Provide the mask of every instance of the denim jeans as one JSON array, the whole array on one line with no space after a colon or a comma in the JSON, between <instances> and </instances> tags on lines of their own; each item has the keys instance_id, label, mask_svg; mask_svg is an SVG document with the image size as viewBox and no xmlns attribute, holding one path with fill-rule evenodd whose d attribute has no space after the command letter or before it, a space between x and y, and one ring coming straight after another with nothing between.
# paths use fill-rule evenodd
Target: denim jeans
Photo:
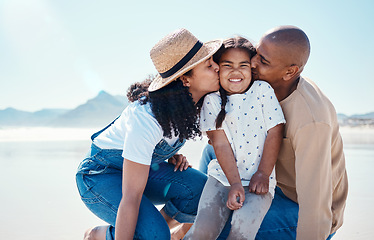
<instances>
[{"instance_id":1,"label":"denim jeans","mask_svg":"<svg viewBox=\"0 0 374 240\"><path fill-rule=\"evenodd\" d=\"M134 239L170 239L170 230L165 220L154 205L161 204L165 204L164 209L166 214L179 222L192 223L196 215L199 199L207 178L204 174L197 170L190 168L182 172L178 171L174 172L174 166L164 161L172 156L183 146L184 142L171 146L162 140L156 147L153 155L147 183L140 205L138 219L134 236ZM107 233L107 239L114 239L116 217L118 209L122 196L122 167L123 161L122 150L110 149L102 149L92 144L88 157L81 162L76 175L77 186L82 200L91 211L100 218L110 224Z\"/></svg>"},{"instance_id":2,"label":"denim jeans","mask_svg":"<svg viewBox=\"0 0 374 240\"><path fill-rule=\"evenodd\" d=\"M296 239L296 231L298 219L298 214L299 208L298 204L294 202L285 196L279 187L276 187L275 191L275 195L271 205L264 219L256 236L255 240L271 240L275 239L284 240L289 240ZM209 164L210 160L215 158L214 150L212 146L208 144L203 151L202 158L200 164L200 169L206 173L207 165ZM226 239L230 231L230 227L231 218L229 218L225 226L220 235L217 239ZM328 240L332 238L335 233L333 233L326 239Z\"/></svg>"}]
</instances>

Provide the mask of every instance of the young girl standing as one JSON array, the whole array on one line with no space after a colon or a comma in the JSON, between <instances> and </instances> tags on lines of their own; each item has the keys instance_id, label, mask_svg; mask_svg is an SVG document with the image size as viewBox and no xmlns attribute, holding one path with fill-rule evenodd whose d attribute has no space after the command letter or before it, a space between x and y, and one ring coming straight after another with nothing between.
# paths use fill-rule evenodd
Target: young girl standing
<instances>
[{"instance_id":1,"label":"young girl standing","mask_svg":"<svg viewBox=\"0 0 374 240\"><path fill-rule=\"evenodd\" d=\"M194 224L184 239L216 239L219 235L233 210L230 233L227 239L254 239L263 219L269 208L273 197L276 184L274 169L282 138L283 128L285 121L282 111L273 90L268 83L261 81L252 82L250 61L255 54L254 46L246 39L241 37L226 39L222 48L215 54L214 59L219 63L220 69L219 73L221 86L220 93L212 93L205 98L201 114L201 125L202 131L206 132L214 148L217 158L211 161L208 167L208 180L204 188L199 204L197 216Z\"/></svg>"}]
</instances>

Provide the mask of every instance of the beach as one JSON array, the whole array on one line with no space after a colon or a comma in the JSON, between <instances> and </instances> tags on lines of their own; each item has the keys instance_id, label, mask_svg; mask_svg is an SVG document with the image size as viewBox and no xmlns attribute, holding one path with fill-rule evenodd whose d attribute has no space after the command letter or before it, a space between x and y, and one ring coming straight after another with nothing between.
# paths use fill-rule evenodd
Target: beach
<instances>
[{"instance_id":1,"label":"beach","mask_svg":"<svg viewBox=\"0 0 374 240\"><path fill-rule=\"evenodd\" d=\"M96 129L52 128L7 128L0 130L0 161L2 165L2 173L0 177L0 192L1 196L0 217L0 231L3 239L19 240L24 239L38 240L43 239L65 240L82 239L84 231L91 226L105 224L88 210L80 199L75 183L75 173L79 163L84 157L90 146L90 136ZM349 180L349 194L345 214L345 220L343 225L332 239L344 240L353 239L374 239L374 230L371 226L370 217L374 215L374 193L370 190L371 172L374 167L374 128L361 128L341 127L341 133L343 138L347 169ZM207 139L202 140L188 141L180 152L187 156L192 165L197 168L202 149Z\"/></svg>"}]
</instances>

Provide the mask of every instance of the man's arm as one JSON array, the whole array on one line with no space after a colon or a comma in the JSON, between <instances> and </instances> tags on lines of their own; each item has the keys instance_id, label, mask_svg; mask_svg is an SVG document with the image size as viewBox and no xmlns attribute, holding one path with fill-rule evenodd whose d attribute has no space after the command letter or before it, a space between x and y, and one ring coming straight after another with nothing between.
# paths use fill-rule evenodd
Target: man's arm
<instances>
[{"instance_id":1,"label":"man's arm","mask_svg":"<svg viewBox=\"0 0 374 240\"><path fill-rule=\"evenodd\" d=\"M332 180L331 157L331 138L332 130L327 124L319 123L312 123L298 130L293 140L295 152L296 189L299 206L299 213L297 233L297 240L304 240L327 239L331 231L332 219L332 213L331 209L332 203Z\"/></svg>"},{"instance_id":2,"label":"man's arm","mask_svg":"<svg viewBox=\"0 0 374 240\"><path fill-rule=\"evenodd\" d=\"M212 144L218 161L223 171L231 186L227 202L227 207L232 210L239 209L242 205L245 199L245 195L243 186L242 186L240 177L233 152L224 130L215 130L213 131L207 131L207 134ZM236 200L239 196L239 202Z\"/></svg>"}]
</instances>

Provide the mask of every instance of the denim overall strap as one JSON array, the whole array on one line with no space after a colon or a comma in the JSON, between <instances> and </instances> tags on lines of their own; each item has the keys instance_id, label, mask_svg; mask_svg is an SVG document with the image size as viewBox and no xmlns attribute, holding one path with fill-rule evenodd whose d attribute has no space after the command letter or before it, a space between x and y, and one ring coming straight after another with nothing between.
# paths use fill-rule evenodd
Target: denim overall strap
<instances>
[{"instance_id":1,"label":"denim overall strap","mask_svg":"<svg viewBox=\"0 0 374 240\"><path fill-rule=\"evenodd\" d=\"M120 116L117 117L109 124L105 127L99 131L95 133L91 136L91 139L92 141L99 135L114 123Z\"/></svg>"},{"instance_id":2,"label":"denim overall strap","mask_svg":"<svg viewBox=\"0 0 374 240\"><path fill-rule=\"evenodd\" d=\"M183 145L185 144L186 140L180 141L179 140L171 146L163 139L156 145L152 156L152 160L151 164L157 164L164 161L168 159L178 152Z\"/></svg>"}]
</instances>

